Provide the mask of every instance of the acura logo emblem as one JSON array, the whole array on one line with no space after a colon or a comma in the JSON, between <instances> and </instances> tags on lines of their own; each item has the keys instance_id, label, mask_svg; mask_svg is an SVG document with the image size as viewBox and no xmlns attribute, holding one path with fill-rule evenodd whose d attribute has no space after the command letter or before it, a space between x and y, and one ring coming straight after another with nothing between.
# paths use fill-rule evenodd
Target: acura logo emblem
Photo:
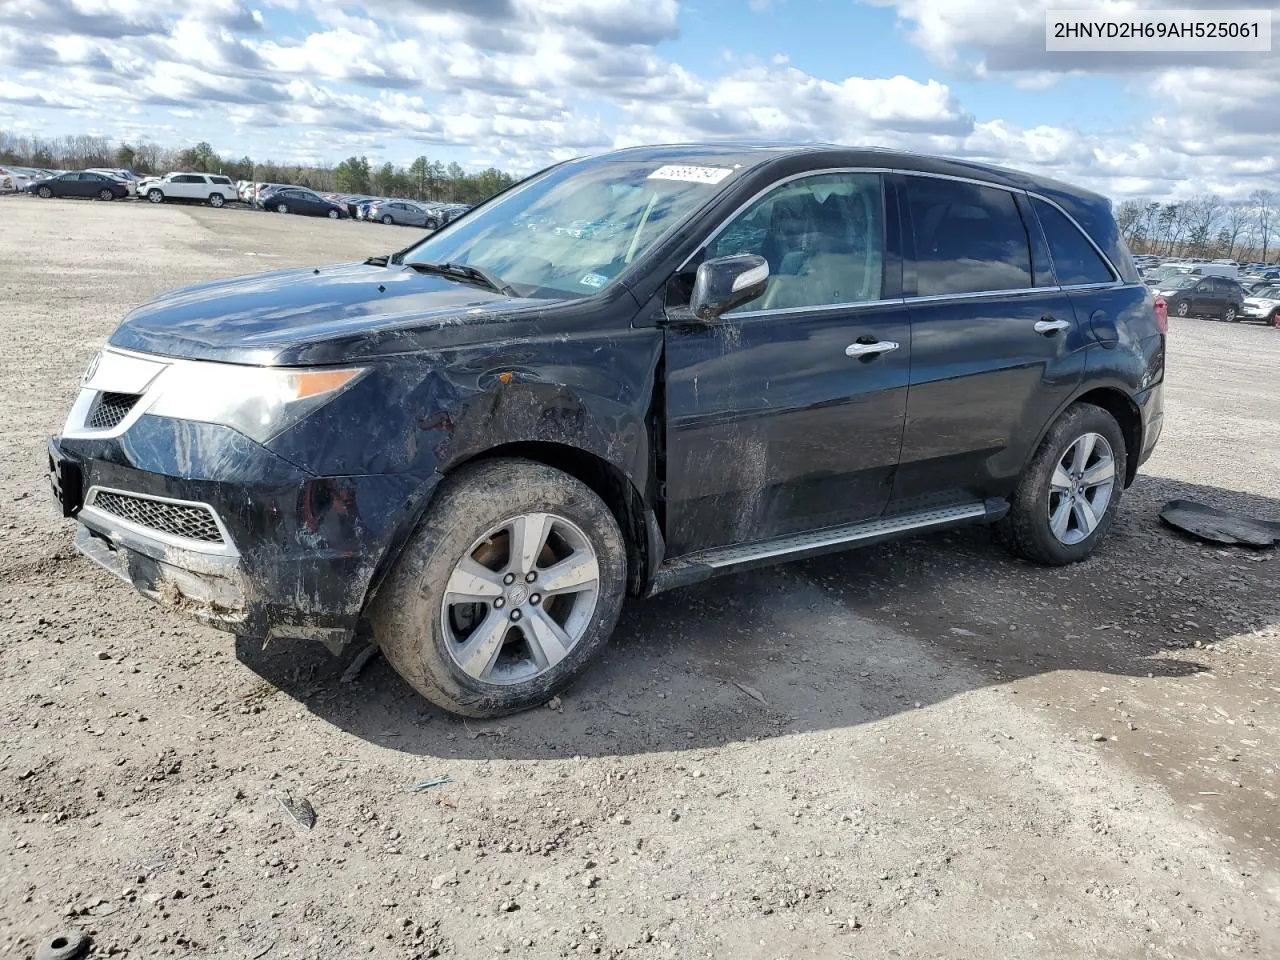
<instances>
[{"instance_id":1,"label":"acura logo emblem","mask_svg":"<svg viewBox=\"0 0 1280 960\"><path fill-rule=\"evenodd\" d=\"M82 385L87 385L92 379L96 373L102 358L102 353L98 352L90 362L82 377Z\"/></svg>"}]
</instances>

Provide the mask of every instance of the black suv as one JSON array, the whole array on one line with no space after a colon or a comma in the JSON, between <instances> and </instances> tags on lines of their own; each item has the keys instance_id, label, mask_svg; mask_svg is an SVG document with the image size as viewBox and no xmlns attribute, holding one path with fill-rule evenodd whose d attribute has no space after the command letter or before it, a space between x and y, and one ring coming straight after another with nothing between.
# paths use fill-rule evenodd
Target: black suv
<instances>
[{"instance_id":1,"label":"black suv","mask_svg":"<svg viewBox=\"0 0 1280 960\"><path fill-rule=\"evenodd\" d=\"M63 432L48 448L52 484L83 551L157 601L241 635L319 639L338 649L364 621L396 670L431 701L463 715L491 716L545 702L606 643L626 593L645 595L750 567L969 523L992 523L1017 554L1047 565L1083 560L1098 544L1161 430L1166 320L1137 276L1106 199L1056 182L972 163L862 148L719 145L639 148L563 163L530 177L402 252L364 262L215 282L169 294L129 314L89 369Z\"/></svg>"},{"instance_id":2,"label":"black suv","mask_svg":"<svg viewBox=\"0 0 1280 960\"><path fill-rule=\"evenodd\" d=\"M1218 317L1233 323L1240 317L1242 306L1248 295L1238 281L1226 278L1184 275L1165 279L1153 285L1154 293L1165 301L1167 311L1181 317L1194 316Z\"/></svg>"}]
</instances>

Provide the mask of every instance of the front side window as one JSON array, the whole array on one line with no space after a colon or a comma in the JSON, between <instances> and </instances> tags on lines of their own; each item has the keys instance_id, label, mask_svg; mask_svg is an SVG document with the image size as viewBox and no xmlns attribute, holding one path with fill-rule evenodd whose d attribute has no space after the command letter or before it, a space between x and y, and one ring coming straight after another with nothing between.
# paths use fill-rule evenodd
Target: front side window
<instances>
[{"instance_id":1,"label":"front side window","mask_svg":"<svg viewBox=\"0 0 1280 960\"><path fill-rule=\"evenodd\" d=\"M1110 269L1079 229L1056 207L1038 198L1031 198L1048 241L1058 283L1064 286L1114 282L1115 278Z\"/></svg>"},{"instance_id":2,"label":"front side window","mask_svg":"<svg viewBox=\"0 0 1280 960\"><path fill-rule=\"evenodd\" d=\"M1033 287L1029 238L1011 192L964 182L910 175L907 188L916 249L917 296L933 296L1024 289Z\"/></svg>"},{"instance_id":3,"label":"front side window","mask_svg":"<svg viewBox=\"0 0 1280 960\"><path fill-rule=\"evenodd\" d=\"M479 211L432 233L404 257L404 263L450 263L485 268L523 296L582 297L598 294L651 249L664 236L684 222L735 180L735 169L695 163L598 160L564 164L537 175L482 207Z\"/></svg>"},{"instance_id":4,"label":"front side window","mask_svg":"<svg viewBox=\"0 0 1280 960\"><path fill-rule=\"evenodd\" d=\"M757 200L725 226L706 248L706 259L739 254L759 254L769 263L770 277L763 295L741 308L747 311L796 308L880 300L884 257L883 209L881 176L869 173L830 173L810 176L784 183Z\"/></svg>"}]
</instances>

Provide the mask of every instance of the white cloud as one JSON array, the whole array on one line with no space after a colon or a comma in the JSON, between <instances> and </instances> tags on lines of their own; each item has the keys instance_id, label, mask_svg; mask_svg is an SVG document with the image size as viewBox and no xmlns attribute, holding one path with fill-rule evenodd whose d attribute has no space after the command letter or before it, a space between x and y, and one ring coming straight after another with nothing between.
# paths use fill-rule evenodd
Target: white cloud
<instances>
[{"instance_id":1,"label":"white cloud","mask_svg":"<svg viewBox=\"0 0 1280 960\"><path fill-rule=\"evenodd\" d=\"M265 28L264 14L237 0L0 0L0 106L10 127L61 123L61 133L107 125L119 135L206 137L233 152L292 159L332 159L357 150L397 158L418 145L448 145L479 163L526 170L568 156L636 143L729 137L872 144L930 150L1047 172L1116 195L1220 190L1236 196L1277 174L1280 142L1272 130L1280 67L1194 62L1174 68L1129 60L1049 59L1044 50L1044 9L1059 0L862 0L897 10L902 31L935 62L939 77L817 77L793 65L784 51L734 52L691 69L664 56L664 44L680 34L681 8L677 0L389 0L362 8L323 0L262 0L275 26L284 10L306 13L320 25L307 33ZM1085 131L1063 124L1014 125L996 116L975 117L957 98L947 78L986 79L1028 98L1053 87L1065 73L1090 68L1124 74L1126 84L1153 97L1156 112L1135 131ZM182 122L182 130L144 121L146 112ZM1158 0L1158 6L1188 5L1192 0ZM1071 0L1074 8L1105 0Z\"/></svg>"}]
</instances>

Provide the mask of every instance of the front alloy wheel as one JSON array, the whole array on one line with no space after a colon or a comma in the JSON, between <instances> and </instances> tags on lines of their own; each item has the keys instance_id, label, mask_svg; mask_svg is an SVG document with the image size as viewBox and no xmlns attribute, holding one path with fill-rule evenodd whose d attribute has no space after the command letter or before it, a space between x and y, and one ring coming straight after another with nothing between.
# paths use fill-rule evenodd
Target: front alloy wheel
<instances>
[{"instance_id":1,"label":"front alloy wheel","mask_svg":"<svg viewBox=\"0 0 1280 960\"><path fill-rule=\"evenodd\" d=\"M1096 433L1087 433L1075 441L1061 457L1051 477L1048 510L1050 529L1059 541L1068 545L1080 543L1096 530L1109 505L1116 481L1116 465L1111 446L1106 438Z\"/></svg>"},{"instance_id":2,"label":"front alloy wheel","mask_svg":"<svg viewBox=\"0 0 1280 960\"><path fill-rule=\"evenodd\" d=\"M537 678L564 660L582 638L591 621L599 595L599 563L589 539L570 519L547 513L530 513L511 519L474 542L456 566L447 583L441 609L442 626L451 658L464 673L484 683L509 684Z\"/></svg>"},{"instance_id":3,"label":"front alloy wheel","mask_svg":"<svg viewBox=\"0 0 1280 960\"><path fill-rule=\"evenodd\" d=\"M572 680L607 642L621 607L627 579L627 550L615 516L599 495L575 477L541 463L519 459L493 459L466 466L447 478L369 609L375 638L390 664L425 698L452 712L473 717L494 717L541 705Z\"/></svg>"},{"instance_id":4,"label":"front alloy wheel","mask_svg":"<svg viewBox=\"0 0 1280 960\"><path fill-rule=\"evenodd\" d=\"M49 187L43 186L37 189L38 196L43 199L48 199L53 196L52 191Z\"/></svg>"},{"instance_id":5,"label":"front alloy wheel","mask_svg":"<svg viewBox=\"0 0 1280 960\"><path fill-rule=\"evenodd\" d=\"M328 218L336 220L340 217L339 211L335 209L330 209L327 214Z\"/></svg>"},{"instance_id":6,"label":"front alloy wheel","mask_svg":"<svg viewBox=\"0 0 1280 960\"><path fill-rule=\"evenodd\" d=\"M221 208L225 204L225 199L220 193L216 193L209 196L209 205L215 208Z\"/></svg>"},{"instance_id":7,"label":"front alloy wheel","mask_svg":"<svg viewBox=\"0 0 1280 960\"><path fill-rule=\"evenodd\" d=\"M1189 316L1189 302L1184 300L1177 305L1176 311L1176 315L1184 318Z\"/></svg>"},{"instance_id":8,"label":"front alloy wheel","mask_svg":"<svg viewBox=\"0 0 1280 960\"><path fill-rule=\"evenodd\" d=\"M288 214L289 210L287 204L283 203L277 204L277 212L281 214Z\"/></svg>"},{"instance_id":9,"label":"front alloy wheel","mask_svg":"<svg viewBox=\"0 0 1280 960\"><path fill-rule=\"evenodd\" d=\"M98 198L103 201L110 201L114 199L114 193L108 188L104 188L99 191Z\"/></svg>"},{"instance_id":10,"label":"front alloy wheel","mask_svg":"<svg viewBox=\"0 0 1280 960\"><path fill-rule=\"evenodd\" d=\"M1237 321L1237 311L1235 305L1229 305L1224 312L1224 320L1229 323Z\"/></svg>"}]
</instances>

